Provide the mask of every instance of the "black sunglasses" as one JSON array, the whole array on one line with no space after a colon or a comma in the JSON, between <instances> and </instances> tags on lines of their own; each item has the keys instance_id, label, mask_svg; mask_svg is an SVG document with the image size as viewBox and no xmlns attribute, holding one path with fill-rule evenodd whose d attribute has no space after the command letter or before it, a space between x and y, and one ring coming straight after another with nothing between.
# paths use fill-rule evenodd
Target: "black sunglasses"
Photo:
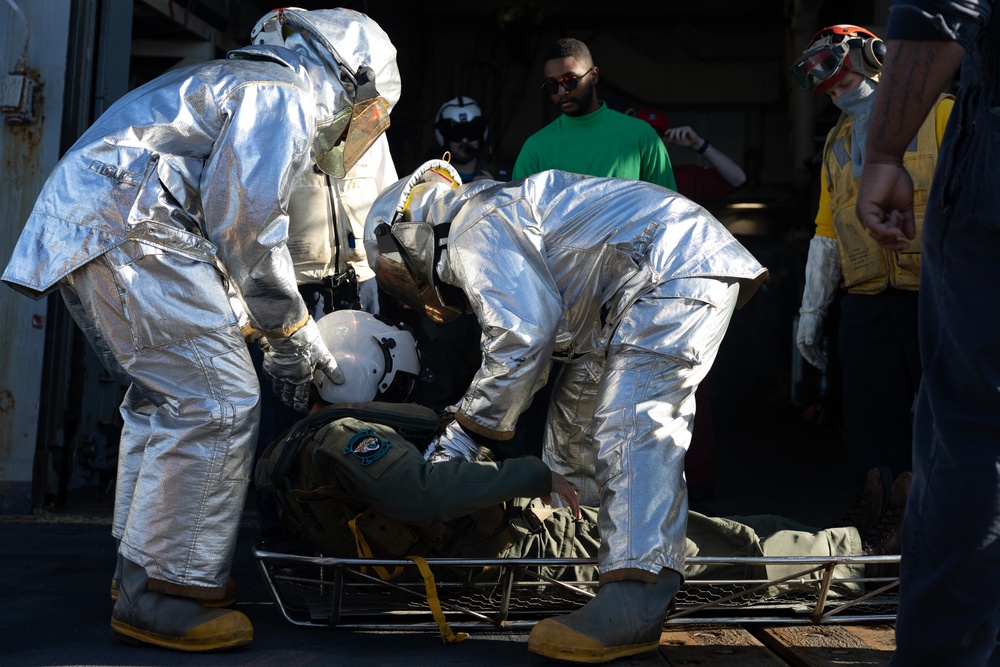
<instances>
[{"instance_id":1,"label":"black sunglasses","mask_svg":"<svg viewBox=\"0 0 1000 667\"><path fill-rule=\"evenodd\" d=\"M565 75L558 79L546 79L543 83L541 87L544 92L549 95L554 95L558 93L560 86L568 92L575 90L580 80L587 76L590 72L594 70L593 66L583 74L578 76L570 74Z\"/></svg>"}]
</instances>

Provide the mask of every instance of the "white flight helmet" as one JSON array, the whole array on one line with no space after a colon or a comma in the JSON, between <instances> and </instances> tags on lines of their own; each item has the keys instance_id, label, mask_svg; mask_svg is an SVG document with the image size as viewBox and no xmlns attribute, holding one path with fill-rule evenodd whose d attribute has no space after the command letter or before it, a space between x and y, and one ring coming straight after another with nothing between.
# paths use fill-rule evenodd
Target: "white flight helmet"
<instances>
[{"instance_id":1,"label":"white flight helmet","mask_svg":"<svg viewBox=\"0 0 1000 667\"><path fill-rule=\"evenodd\" d=\"M344 384L333 384L320 370L315 373L313 381L321 398L328 403L358 403L374 401L405 402L411 393L421 369L415 340L413 335L367 312L354 310L339 310L325 315L316 321L321 336L335 358L345 377Z\"/></svg>"},{"instance_id":2,"label":"white flight helmet","mask_svg":"<svg viewBox=\"0 0 1000 667\"><path fill-rule=\"evenodd\" d=\"M371 205L365 226L364 243L368 261L375 274L379 286L398 300L439 323L450 321L467 311L467 304L457 288L441 284L435 278L435 265L443 249L450 225L442 220L430 221L428 214L431 208L445 194L462 184L460 175L447 161L431 160L421 165L414 173L383 190Z\"/></svg>"},{"instance_id":3,"label":"white flight helmet","mask_svg":"<svg viewBox=\"0 0 1000 667\"><path fill-rule=\"evenodd\" d=\"M489 127L481 109L474 99L464 96L459 96L444 103L437 112L434 123L435 138L439 146L447 147L446 141L453 141L457 142L464 138L485 143L489 135Z\"/></svg>"}]
</instances>

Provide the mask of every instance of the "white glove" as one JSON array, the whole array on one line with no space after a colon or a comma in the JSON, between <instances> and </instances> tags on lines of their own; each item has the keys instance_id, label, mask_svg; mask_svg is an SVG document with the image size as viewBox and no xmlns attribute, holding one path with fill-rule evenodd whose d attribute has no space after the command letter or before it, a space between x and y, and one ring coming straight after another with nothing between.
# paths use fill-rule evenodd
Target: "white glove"
<instances>
[{"instance_id":1,"label":"white glove","mask_svg":"<svg viewBox=\"0 0 1000 667\"><path fill-rule=\"evenodd\" d=\"M334 384L343 384L344 376L322 338L316 323L311 317L305 325L286 338L267 338L269 345L264 353L263 369L272 380L275 394L279 396L283 402L298 411L305 412L308 408L310 386L315 370L323 371Z\"/></svg>"},{"instance_id":2,"label":"white glove","mask_svg":"<svg viewBox=\"0 0 1000 667\"><path fill-rule=\"evenodd\" d=\"M446 427L443 433L433 440L424 453L424 459L432 463L438 463L458 458L468 461L475 461L480 459L480 446L471 439L456 421L452 421Z\"/></svg>"},{"instance_id":3,"label":"white glove","mask_svg":"<svg viewBox=\"0 0 1000 667\"><path fill-rule=\"evenodd\" d=\"M823 325L829 306L833 301L842 278L838 247L836 239L827 237L815 236L810 242L805 273L805 283L796 338L796 342L802 356L812 365L821 370L826 369L828 361L826 354L822 349Z\"/></svg>"}]
</instances>

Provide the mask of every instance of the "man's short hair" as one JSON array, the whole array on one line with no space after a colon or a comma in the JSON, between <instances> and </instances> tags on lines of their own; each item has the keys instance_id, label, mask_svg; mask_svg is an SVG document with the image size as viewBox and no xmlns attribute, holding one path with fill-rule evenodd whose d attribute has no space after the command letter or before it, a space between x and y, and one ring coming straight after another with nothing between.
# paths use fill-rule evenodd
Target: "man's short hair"
<instances>
[{"instance_id":1,"label":"man's short hair","mask_svg":"<svg viewBox=\"0 0 1000 667\"><path fill-rule=\"evenodd\" d=\"M593 66L593 62L591 53L586 45L580 40L573 38L563 38L556 41L545 53L544 61L569 57L573 57L583 65L588 67Z\"/></svg>"}]
</instances>

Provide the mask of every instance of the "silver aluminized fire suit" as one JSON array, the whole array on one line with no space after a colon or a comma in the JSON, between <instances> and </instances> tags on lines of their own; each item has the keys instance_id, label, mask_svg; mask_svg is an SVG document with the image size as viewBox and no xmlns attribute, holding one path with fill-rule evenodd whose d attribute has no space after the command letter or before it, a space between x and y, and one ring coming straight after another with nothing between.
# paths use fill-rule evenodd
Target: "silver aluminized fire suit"
<instances>
[{"instance_id":1,"label":"silver aluminized fire suit","mask_svg":"<svg viewBox=\"0 0 1000 667\"><path fill-rule=\"evenodd\" d=\"M226 290L231 285L242 297L253 325L267 335L287 336L308 319L286 245L288 195L296 180L312 166L311 147L324 126L355 102L355 91L338 67L353 73L368 65L387 94L397 100L399 83L394 49L382 29L362 13L339 9L295 13L313 32L292 35L285 46L257 45L230 52L226 58L168 73L125 95L94 123L61 160L43 188L2 278L7 284L38 299L58 286L70 311L111 373L129 387L121 408L123 418L113 530L123 556L146 569L152 589L199 598L219 597L226 583L250 475L258 422L259 385Z\"/></svg>"},{"instance_id":2,"label":"silver aluminized fire suit","mask_svg":"<svg viewBox=\"0 0 1000 667\"><path fill-rule=\"evenodd\" d=\"M334 178L315 169L300 181L291 194L288 209L290 219L288 247L292 255L298 283L302 285L322 285L335 288L343 281L357 280L362 310L378 314L378 297L373 274L364 256L363 236L364 222L371 204L380 191L398 179L385 135L382 135L343 178ZM323 301L312 313L316 319L324 315ZM353 269L355 279L348 277Z\"/></svg>"},{"instance_id":3,"label":"silver aluminized fire suit","mask_svg":"<svg viewBox=\"0 0 1000 667\"><path fill-rule=\"evenodd\" d=\"M750 298L767 272L737 240L700 206L670 190L638 181L588 177L559 171L546 171L512 183L481 181L408 199L408 220L451 225L436 270L437 280L461 289L482 324L484 363L458 406L456 418L465 430L493 439L511 438L517 418L544 381L551 357L586 365L592 381L556 387L553 410L566 413L597 451L596 476L600 489L599 529L603 540L598 558L602 582L626 579L652 581L664 566L683 573L687 500L683 470L694 410L694 391L712 364L734 308ZM379 223L390 220L404 186L401 181L379 195L366 223L366 250L380 280L376 232ZM557 436L555 449L567 442Z\"/></svg>"}]
</instances>

